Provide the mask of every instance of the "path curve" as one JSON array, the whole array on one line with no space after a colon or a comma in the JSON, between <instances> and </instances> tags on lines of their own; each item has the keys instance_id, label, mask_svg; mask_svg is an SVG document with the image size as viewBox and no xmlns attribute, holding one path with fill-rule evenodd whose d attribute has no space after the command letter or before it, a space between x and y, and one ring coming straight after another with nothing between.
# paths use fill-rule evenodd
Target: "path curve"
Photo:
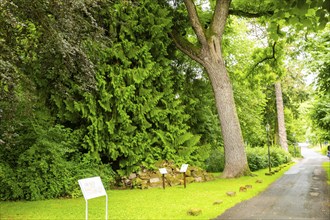
<instances>
[{"instance_id":1,"label":"path curve","mask_svg":"<svg viewBox=\"0 0 330 220\"><path fill-rule=\"evenodd\" d=\"M293 219L330 219L330 188L326 180L327 180L326 173L322 167L322 163L330 160L325 156L321 155L303 146L301 149L304 159L293 166L279 179L271 185L268 189L252 199L242 202L228 210L216 218L217 220L224 219Z\"/></svg>"}]
</instances>

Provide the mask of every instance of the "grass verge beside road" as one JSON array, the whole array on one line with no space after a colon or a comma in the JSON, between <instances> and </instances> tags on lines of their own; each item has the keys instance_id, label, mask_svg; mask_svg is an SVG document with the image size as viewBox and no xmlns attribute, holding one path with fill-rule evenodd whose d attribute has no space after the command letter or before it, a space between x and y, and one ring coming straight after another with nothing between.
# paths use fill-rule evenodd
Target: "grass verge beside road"
<instances>
[{"instance_id":1,"label":"grass verge beside road","mask_svg":"<svg viewBox=\"0 0 330 220\"><path fill-rule=\"evenodd\" d=\"M322 163L322 167L323 167L327 174L327 182L329 186L330 184L330 161L326 162L324 162Z\"/></svg>"},{"instance_id":2,"label":"grass verge beside road","mask_svg":"<svg viewBox=\"0 0 330 220\"><path fill-rule=\"evenodd\" d=\"M214 218L222 213L229 208L240 202L251 198L263 191L272 183L280 177L288 170L290 166L288 166L271 176L266 176L267 168L253 173L259 176L254 177L250 176L233 179L222 179L218 178L214 181L203 183L196 183L188 184L186 189L181 186L173 187L169 187L165 189L159 188L144 190L111 190L107 191L109 200L108 215L109 219L209 219ZM0 219L9 219L13 220L22 219L85 219L85 199L82 197L75 199L60 199L37 201L0 202ZM88 200L89 212L89 219L105 219L105 197ZM192 208L201 209L201 213L198 217L187 215L187 211ZM247 192L239 192L239 188L246 185L252 185L252 189L248 189ZM236 191L236 196L230 197L225 194L229 191ZM262 183L256 183L257 180L262 180ZM222 204L213 204L217 202Z\"/></svg>"}]
</instances>

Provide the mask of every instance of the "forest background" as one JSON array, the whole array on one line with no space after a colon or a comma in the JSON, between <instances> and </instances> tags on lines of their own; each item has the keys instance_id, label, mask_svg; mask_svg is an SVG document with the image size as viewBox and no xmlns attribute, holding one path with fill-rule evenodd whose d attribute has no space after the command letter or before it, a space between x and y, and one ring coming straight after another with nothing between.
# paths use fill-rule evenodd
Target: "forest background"
<instances>
[{"instance_id":1,"label":"forest background","mask_svg":"<svg viewBox=\"0 0 330 220\"><path fill-rule=\"evenodd\" d=\"M32 200L74 195L78 194L77 179L100 174L107 187L118 178L143 169L156 169L156 163L161 160L173 161L177 164L187 163L198 166L210 171L222 171L224 167L223 141L212 88L205 70L201 66L179 51L170 37L175 23L192 42L196 42L188 21L174 16L186 14L181 1L130 1L80 0L74 1L2 0L0 19L0 168L1 200L24 199ZM266 124L270 125L269 137L273 151L279 143L274 83L281 81L282 88L287 138L292 154L294 143L308 141L319 145L329 140L330 128L329 11L329 3L325 1L290 1L290 10L286 11L270 1L258 1L254 4L244 6L243 1L235 0L231 6L240 9L228 17L222 45L226 67L232 82L237 111L251 171L259 151L266 152L267 137ZM202 23L207 26L214 1L195 1ZM271 19L263 14L270 11ZM254 14L257 7L260 15Z\"/></svg>"}]
</instances>

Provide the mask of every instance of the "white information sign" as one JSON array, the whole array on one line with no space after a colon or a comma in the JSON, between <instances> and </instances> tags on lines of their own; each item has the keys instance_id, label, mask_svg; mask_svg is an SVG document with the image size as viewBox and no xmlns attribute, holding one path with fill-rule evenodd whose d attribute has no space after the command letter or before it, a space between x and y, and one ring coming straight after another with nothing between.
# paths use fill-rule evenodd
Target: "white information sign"
<instances>
[{"instance_id":1,"label":"white information sign","mask_svg":"<svg viewBox=\"0 0 330 220\"><path fill-rule=\"evenodd\" d=\"M86 220L88 219L88 200L94 198L101 197L99 196L104 196L106 197L105 218L107 220L108 218L108 198L102 182L100 177L94 177L90 178L82 179L78 180L78 182L79 184L86 202Z\"/></svg>"},{"instance_id":2,"label":"white information sign","mask_svg":"<svg viewBox=\"0 0 330 220\"><path fill-rule=\"evenodd\" d=\"M184 172L183 173L187 171L188 165L189 164L182 164L180 171L180 172Z\"/></svg>"},{"instance_id":3,"label":"white information sign","mask_svg":"<svg viewBox=\"0 0 330 220\"><path fill-rule=\"evenodd\" d=\"M101 180L100 177L94 177L90 178L82 179L78 180L78 181L84 197L85 199L86 200L106 195L106 192L103 185Z\"/></svg>"},{"instance_id":4,"label":"white information sign","mask_svg":"<svg viewBox=\"0 0 330 220\"><path fill-rule=\"evenodd\" d=\"M167 174L167 172L166 168L160 168L159 170L161 174Z\"/></svg>"}]
</instances>

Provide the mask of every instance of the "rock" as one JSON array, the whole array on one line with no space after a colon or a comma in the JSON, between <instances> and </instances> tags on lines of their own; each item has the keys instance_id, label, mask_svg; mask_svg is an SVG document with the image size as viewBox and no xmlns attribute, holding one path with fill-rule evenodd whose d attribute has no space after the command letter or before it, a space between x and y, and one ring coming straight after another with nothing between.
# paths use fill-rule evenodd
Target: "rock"
<instances>
[{"instance_id":1,"label":"rock","mask_svg":"<svg viewBox=\"0 0 330 220\"><path fill-rule=\"evenodd\" d=\"M126 188L141 188L146 189L144 188L162 187L163 184L162 177L158 169L149 170L142 166L141 165L140 171L131 173L130 175L122 177L117 181L117 185ZM156 162L156 167L162 167L166 169L168 173L165 176L165 182L167 186L183 185L183 180L184 178L183 173L180 172L180 168L173 162L163 161ZM188 166L186 173L186 183L188 184L194 182L200 182L209 181L214 179L213 175L208 173L201 168L192 166Z\"/></svg>"},{"instance_id":2,"label":"rock","mask_svg":"<svg viewBox=\"0 0 330 220\"><path fill-rule=\"evenodd\" d=\"M150 178L150 176L146 173L142 172L139 174L139 178L145 180L149 180Z\"/></svg>"},{"instance_id":3,"label":"rock","mask_svg":"<svg viewBox=\"0 0 330 220\"><path fill-rule=\"evenodd\" d=\"M236 192L230 191L225 193L228 194L226 195L232 197L236 196Z\"/></svg>"},{"instance_id":4,"label":"rock","mask_svg":"<svg viewBox=\"0 0 330 220\"><path fill-rule=\"evenodd\" d=\"M149 188L148 184L148 180L144 180L139 178L134 179L135 182L137 187L141 189L147 189Z\"/></svg>"},{"instance_id":5,"label":"rock","mask_svg":"<svg viewBox=\"0 0 330 220\"><path fill-rule=\"evenodd\" d=\"M191 183L195 181L194 177L186 177L186 183Z\"/></svg>"},{"instance_id":6,"label":"rock","mask_svg":"<svg viewBox=\"0 0 330 220\"><path fill-rule=\"evenodd\" d=\"M129 179L123 179L123 182L127 185L131 183L131 180Z\"/></svg>"},{"instance_id":7,"label":"rock","mask_svg":"<svg viewBox=\"0 0 330 220\"><path fill-rule=\"evenodd\" d=\"M150 178L149 182L150 180L150 183L156 183L160 182L160 179L157 177L153 178Z\"/></svg>"},{"instance_id":8,"label":"rock","mask_svg":"<svg viewBox=\"0 0 330 220\"><path fill-rule=\"evenodd\" d=\"M171 174L169 175L173 174L173 172L172 168L168 167L165 169L167 170L167 174Z\"/></svg>"},{"instance_id":9,"label":"rock","mask_svg":"<svg viewBox=\"0 0 330 220\"><path fill-rule=\"evenodd\" d=\"M198 208L192 208L188 210L187 213L189 215L193 216L197 216L201 214L202 212L202 210Z\"/></svg>"},{"instance_id":10,"label":"rock","mask_svg":"<svg viewBox=\"0 0 330 220\"><path fill-rule=\"evenodd\" d=\"M246 185L244 186L248 189L252 189L252 185Z\"/></svg>"},{"instance_id":11,"label":"rock","mask_svg":"<svg viewBox=\"0 0 330 220\"><path fill-rule=\"evenodd\" d=\"M203 176L203 172L200 170L196 170L198 169L195 170L191 172L191 176L195 177L194 178Z\"/></svg>"},{"instance_id":12,"label":"rock","mask_svg":"<svg viewBox=\"0 0 330 220\"><path fill-rule=\"evenodd\" d=\"M140 188L143 189L148 189L150 187L146 184L142 184Z\"/></svg>"},{"instance_id":13,"label":"rock","mask_svg":"<svg viewBox=\"0 0 330 220\"><path fill-rule=\"evenodd\" d=\"M122 181L124 186L130 188L132 187L132 181L128 179L123 179Z\"/></svg>"},{"instance_id":14,"label":"rock","mask_svg":"<svg viewBox=\"0 0 330 220\"><path fill-rule=\"evenodd\" d=\"M242 185L239 189L239 192L246 192L247 190L247 188L243 186Z\"/></svg>"},{"instance_id":15,"label":"rock","mask_svg":"<svg viewBox=\"0 0 330 220\"><path fill-rule=\"evenodd\" d=\"M137 187L141 186L143 180L139 178L136 178L132 181L134 186L139 186Z\"/></svg>"},{"instance_id":16,"label":"rock","mask_svg":"<svg viewBox=\"0 0 330 220\"><path fill-rule=\"evenodd\" d=\"M143 180L139 178L134 178L136 179L132 180L133 186L135 186L139 188L147 188L145 187L143 186L147 186L147 182L148 182L147 180Z\"/></svg>"},{"instance_id":17,"label":"rock","mask_svg":"<svg viewBox=\"0 0 330 220\"><path fill-rule=\"evenodd\" d=\"M204 174L204 177L205 181L210 181L215 179L215 178L213 174L206 174L208 173Z\"/></svg>"},{"instance_id":18,"label":"rock","mask_svg":"<svg viewBox=\"0 0 330 220\"><path fill-rule=\"evenodd\" d=\"M147 180L143 180L139 178L137 178L133 180L133 187L139 188L142 189L147 189L149 188L148 183L148 181Z\"/></svg>"},{"instance_id":19,"label":"rock","mask_svg":"<svg viewBox=\"0 0 330 220\"><path fill-rule=\"evenodd\" d=\"M223 201L221 200L217 200L219 201L216 201L212 204L214 205L218 205L223 203Z\"/></svg>"},{"instance_id":20,"label":"rock","mask_svg":"<svg viewBox=\"0 0 330 220\"><path fill-rule=\"evenodd\" d=\"M136 178L137 177L136 173L131 173L129 176L130 181L131 180Z\"/></svg>"},{"instance_id":21,"label":"rock","mask_svg":"<svg viewBox=\"0 0 330 220\"><path fill-rule=\"evenodd\" d=\"M166 178L166 182L171 186L180 185L181 178L182 180L183 178L183 176L179 175L174 176L176 175L170 176L172 175L166 175L165 178Z\"/></svg>"},{"instance_id":22,"label":"rock","mask_svg":"<svg viewBox=\"0 0 330 220\"><path fill-rule=\"evenodd\" d=\"M259 179L255 181L257 182L255 183L262 183L264 181Z\"/></svg>"},{"instance_id":23,"label":"rock","mask_svg":"<svg viewBox=\"0 0 330 220\"><path fill-rule=\"evenodd\" d=\"M150 173L150 179L154 179L158 178L158 179L162 177L163 176L159 173L155 173L154 172Z\"/></svg>"}]
</instances>

